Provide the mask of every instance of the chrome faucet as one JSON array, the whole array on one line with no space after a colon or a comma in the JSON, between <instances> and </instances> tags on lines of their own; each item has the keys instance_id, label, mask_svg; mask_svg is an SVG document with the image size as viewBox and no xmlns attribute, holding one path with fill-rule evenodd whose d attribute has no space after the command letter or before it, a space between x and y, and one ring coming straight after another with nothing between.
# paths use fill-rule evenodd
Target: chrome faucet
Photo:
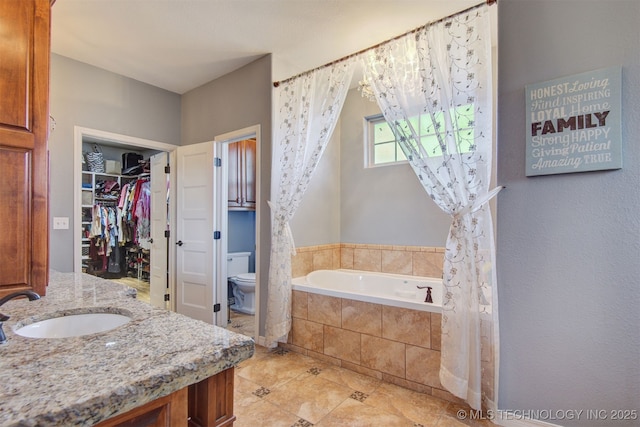
<instances>
[{"instance_id":1,"label":"chrome faucet","mask_svg":"<svg viewBox=\"0 0 640 427\"><path fill-rule=\"evenodd\" d=\"M40 295L32 291L24 290L26 291L20 291L9 294L0 299L0 306L4 305L7 302L12 299L19 297L27 297L31 301L35 300L40 299ZM10 319L10 316L5 315L0 312L0 344L3 344L7 342L6 336L2 328L4 322Z\"/></svg>"}]
</instances>

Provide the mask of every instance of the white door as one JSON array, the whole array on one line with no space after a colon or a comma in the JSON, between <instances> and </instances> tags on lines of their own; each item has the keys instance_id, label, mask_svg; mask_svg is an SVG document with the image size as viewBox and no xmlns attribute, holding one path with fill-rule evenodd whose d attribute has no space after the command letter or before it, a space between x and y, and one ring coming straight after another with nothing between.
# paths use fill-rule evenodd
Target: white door
<instances>
[{"instance_id":1,"label":"white door","mask_svg":"<svg viewBox=\"0 0 640 427\"><path fill-rule=\"evenodd\" d=\"M176 184L176 232L175 236L176 248L176 312L213 324L214 320L214 298L213 207L213 142L177 147Z\"/></svg>"},{"instance_id":2,"label":"white door","mask_svg":"<svg viewBox=\"0 0 640 427\"><path fill-rule=\"evenodd\" d=\"M215 157L221 159L220 166L214 169L214 226L216 230L221 230L221 235L214 245L215 275L215 282L214 286L216 294L220 296L216 300L221 302L220 309L216 318L216 325L225 328L228 326L229 313L228 310L228 291L227 262L228 230L228 212L227 208L228 202L228 143L215 141L214 150Z\"/></svg>"},{"instance_id":3,"label":"white door","mask_svg":"<svg viewBox=\"0 0 640 427\"><path fill-rule=\"evenodd\" d=\"M167 216L168 208L167 204L168 178L165 169L168 163L168 153L160 153L151 157L151 204L150 239L151 244L150 261L150 304L156 307L165 308L166 305L164 295L168 293L167 277L168 267L168 260L167 256L168 250L167 243L168 241L164 231L168 230L167 221Z\"/></svg>"}]
</instances>

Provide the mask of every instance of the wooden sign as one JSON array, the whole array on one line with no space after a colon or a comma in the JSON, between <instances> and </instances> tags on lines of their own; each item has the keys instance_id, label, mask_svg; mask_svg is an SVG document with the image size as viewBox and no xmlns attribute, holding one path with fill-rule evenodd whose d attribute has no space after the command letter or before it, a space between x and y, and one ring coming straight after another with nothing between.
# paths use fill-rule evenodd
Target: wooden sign
<instances>
[{"instance_id":1,"label":"wooden sign","mask_svg":"<svg viewBox=\"0 0 640 427\"><path fill-rule=\"evenodd\" d=\"M614 169L620 169L622 165L621 130L621 67L612 67L530 85L525 87L527 124L526 176L544 175Z\"/></svg>"}]
</instances>

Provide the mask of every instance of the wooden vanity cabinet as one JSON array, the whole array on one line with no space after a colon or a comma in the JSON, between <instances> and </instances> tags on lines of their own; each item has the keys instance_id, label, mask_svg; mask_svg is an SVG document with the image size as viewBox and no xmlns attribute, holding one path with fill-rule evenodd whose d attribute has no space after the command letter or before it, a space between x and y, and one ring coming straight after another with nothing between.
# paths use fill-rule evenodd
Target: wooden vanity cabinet
<instances>
[{"instance_id":1,"label":"wooden vanity cabinet","mask_svg":"<svg viewBox=\"0 0 640 427\"><path fill-rule=\"evenodd\" d=\"M19 290L33 290L41 295L45 294L49 271L48 210L48 156L47 143L49 128L49 81L51 0L0 0L0 26L2 33L0 44L0 171L2 178L0 189L0 296Z\"/></svg>"},{"instance_id":2,"label":"wooden vanity cabinet","mask_svg":"<svg viewBox=\"0 0 640 427\"><path fill-rule=\"evenodd\" d=\"M230 368L200 382L184 388L164 397L155 400L130 411L97 424L96 427L137 427L141 426L150 427L232 427L236 418L233 413L234 368Z\"/></svg>"},{"instance_id":3,"label":"wooden vanity cabinet","mask_svg":"<svg viewBox=\"0 0 640 427\"><path fill-rule=\"evenodd\" d=\"M147 404L134 409L126 413L107 420L96 425L96 427L136 427L140 426L151 427L187 427L188 418L187 411L187 389L185 388L164 397L155 400Z\"/></svg>"},{"instance_id":4,"label":"wooden vanity cabinet","mask_svg":"<svg viewBox=\"0 0 640 427\"><path fill-rule=\"evenodd\" d=\"M256 204L256 139L248 139L229 144L228 153L228 210L255 210Z\"/></svg>"}]
</instances>

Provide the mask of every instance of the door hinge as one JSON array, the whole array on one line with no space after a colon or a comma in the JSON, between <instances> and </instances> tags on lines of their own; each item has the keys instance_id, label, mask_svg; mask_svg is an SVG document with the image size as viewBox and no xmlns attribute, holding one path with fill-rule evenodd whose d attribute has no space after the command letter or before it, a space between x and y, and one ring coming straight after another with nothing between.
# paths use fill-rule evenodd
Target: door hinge
<instances>
[{"instance_id":1,"label":"door hinge","mask_svg":"<svg viewBox=\"0 0 640 427\"><path fill-rule=\"evenodd\" d=\"M170 294L165 294L164 297L164 301L170 301Z\"/></svg>"},{"instance_id":2,"label":"door hinge","mask_svg":"<svg viewBox=\"0 0 640 427\"><path fill-rule=\"evenodd\" d=\"M214 231L214 240L218 240L221 239L221 232L219 231Z\"/></svg>"},{"instance_id":3,"label":"door hinge","mask_svg":"<svg viewBox=\"0 0 640 427\"><path fill-rule=\"evenodd\" d=\"M164 169L165 174L169 174L170 172L170 166L168 165L166 165Z\"/></svg>"},{"instance_id":4,"label":"door hinge","mask_svg":"<svg viewBox=\"0 0 640 427\"><path fill-rule=\"evenodd\" d=\"M170 230L165 230L164 232L164 236L165 238L169 238L170 236Z\"/></svg>"},{"instance_id":5,"label":"door hinge","mask_svg":"<svg viewBox=\"0 0 640 427\"><path fill-rule=\"evenodd\" d=\"M221 167L221 159L222 158L216 157L214 159L214 166L217 167Z\"/></svg>"},{"instance_id":6,"label":"door hinge","mask_svg":"<svg viewBox=\"0 0 640 427\"><path fill-rule=\"evenodd\" d=\"M215 303L217 304L214 304L213 308L213 312L215 313L221 311L221 304L219 303Z\"/></svg>"}]
</instances>

